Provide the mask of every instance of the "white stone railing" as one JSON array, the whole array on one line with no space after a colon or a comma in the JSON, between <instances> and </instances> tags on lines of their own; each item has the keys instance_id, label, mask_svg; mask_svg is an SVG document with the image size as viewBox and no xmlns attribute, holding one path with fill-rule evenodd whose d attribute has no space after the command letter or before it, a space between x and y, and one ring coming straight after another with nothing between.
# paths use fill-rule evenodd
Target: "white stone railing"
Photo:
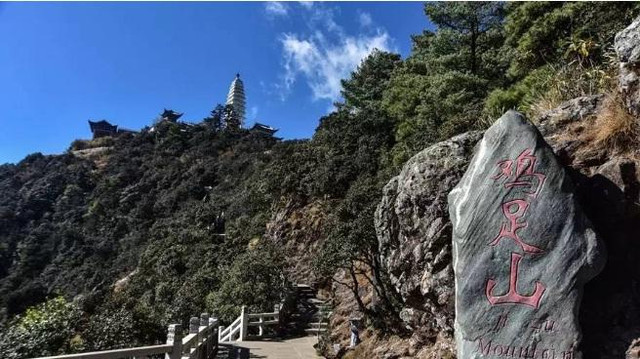
<instances>
[{"instance_id":1,"label":"white stone railing","mask_svg":"<svg viewBox=\"0 0 640 359\"><path fill-rule=\"evenodd\" d=\"M215 357L218 349L218 334L216 328L219 321L215 318L209 318L209 314L203 313L200 318L194 317L190 318L189 330L189 334L183 337L181 324L173 324L169 326L168 331L167 340L165 344L149 346L102 351L63 355L37 358L40 359L116 359L131 358L140 359L152 356L164 355L165 359L211 359Z\"/></svg>"},{"instance_id":2,"label":"white stone railing","mask_svg":"<svg viewBox=\"0 0 640 359\"><path fill-rule=\"evenodd\" d=\"M265 333L264 328L267 326L277 326L280 322L280 313L281 305L279 304L274 307L275 312L263 313L247 313L245 305L242 307L240 316L230 325L226 328L220 326L218 332L218 341L221 342L244 341L250 336L248 332L248 327L258 327L258 332L257 337L264 337Z\"/></svg>"},{"instance_id":3,"label":"white stone railing","mask_svg":"<svg viewBox=\"0 0 640 359\"><path fill-rule=\"evenodd\" d=\"M245 308L243 305L241 314L233 323L226 328L219 326L218 331L218 341L221 342L241 341L245 339L246 327L244 324L245 312Z\"/></svg>"}]
</instances>

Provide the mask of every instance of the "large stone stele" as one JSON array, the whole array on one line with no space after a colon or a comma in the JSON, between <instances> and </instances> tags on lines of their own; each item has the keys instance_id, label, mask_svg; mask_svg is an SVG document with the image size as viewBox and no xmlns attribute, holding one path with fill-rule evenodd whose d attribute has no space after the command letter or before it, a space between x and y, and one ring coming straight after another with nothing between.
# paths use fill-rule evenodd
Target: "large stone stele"
<instances>
[{"instance_id":1,"label":"large stone stele","mask_svg":"<svg viewBox=\"0 0 640 359\"><path fill-rule=\"evenodd\" d=\"M577 316L584 283L597 274L604 264L603 249L576 199L570 178L536 128L515 111L509 111L487 131L475 150L474 156L460 183L449 193L449 211L453 226L453 252L456 316L454 326L458 358L548 358L553 359L582 358L579 348L581 334Z\"/></svg>"}]
</instances>

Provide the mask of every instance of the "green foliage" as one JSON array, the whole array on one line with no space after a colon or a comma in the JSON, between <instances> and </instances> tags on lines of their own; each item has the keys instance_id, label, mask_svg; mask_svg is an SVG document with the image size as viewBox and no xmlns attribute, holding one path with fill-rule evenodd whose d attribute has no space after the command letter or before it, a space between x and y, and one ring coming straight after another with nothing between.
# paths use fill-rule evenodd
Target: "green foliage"
<instances>
[{"instance_id":1,"label":"green foliage","mask_svg":"<svg viewBox=\"0 0 640 359\"><path fill-rule=\"evenodd\" d=\"M55 156L31 155L18 164L0 166L0 311L4 324L28 307L43 301L49 293L59 292L70 298L82 294L87 300L82 309L87 316L99 318L104 324L94 324L79 340L86 350L116 347L126 344L151 343L165 336L166 324L185 321L205 310L205 296L219 285L220 268L232 262L252 238L263 235L274 195L265 189L264 167L273 160L269 151L278 140L239 129L232 131L215 129L208 124L192 126L162 121L152 131L114 137L111 152L96 162L67 155ZM115 294L112 285L135 270L126 285ZM109 329L128 328L127 333L107 335ZM59 350L56 346L42 350Z\"/></svg>"},{"instance_id":2,"label":"green foliage","mask_svg":"<svg viewBox=\"0 0 640 359\"><path fill-rule=\"evenodd\" d=\"M240 120L235 112L233 106L229 105L221 106L223 105L217 105L208 117L203 120L204 124L208 126L212 130L216 132L224 130L231 131L239 131L240 127Z\"/></svg>"},{"instance_id":3,"label":"green foliage","mask_svg":"<svg viewBox=\"0 0 640 359\"><path fill-rule=\"evenodd\" d=\"M614 75L614 69L606 64L602 65L590 65L584 66L578 62L555 66L550 64L538 68L530 72L525 78L506 89L496 89L488 96L485 105L485 111L489 116L496 118L509 109L515 109L533 117L542 112L556 107L565 101L578 97L592 95L605 92L611 88Z\"/></svg>"},{"instance_id":4,"label":"green foliage","mask_svg":"<svg viewBox=\"0 0 640 359\"><path fill-rule=\"evenodd\" d=\"M513 56L509 70L509 75L513 78L523 78L532 70L550 63L556 63L562 60L569 43L579 41L590 42L599 45L591 55L594 61L601 62L604 56L605 44L612 45L614 34L627 26L639 12L640 6L635 2L614 2L610 3L598 2L589 3L585 2L522 2L509 4L505 23L506 45L512 49Z\"/></svg>"},{"instance_id":5,"label":"green foliage","mask_svg":"<svg viewBox=\"0 0 640 359\"><path fill-rule=\"evenodd\" d=\"M207 297L207 309L226 323L232 323L240 313L241 306L245 305L250 312L273 312L274 305L281 302L285 288L285 281L282 254L272 247L258 247L239 255L225 272L222 277L222 284L217 290L210 293Z\"/></svg>"},{"instance_id":6,"label":"green foliage","mask_svg":"<svg viewBox=\"0 0 640 359\"><path fill-rule=\"evenodd\" d=\"M493 2L451 3L436 3L425 4L425 13L438 28L436 32L427 31L413 37L414 46L411 56L396 70L384 95L383 106L389 115L396 119L396 144L392 152L392 161L397 167L418 151L435 142L475 127L481 114L483 100L489 90L502 85L504 79L502 75L507 63L502 55L503 33L501 25L504 14L503 3Z\"/></svg>"},{"instance_id":7,"label":"green foliage","mask_svg":"<svg viewBox=\"0 0 640 359\"><path fill-rule=\"evenodd\" d=\"M533 71L521 81L513 85L507 89L497 89L491 92L487 98L485 106L486 110L492 117L496 118L500 116L509 109L516 109L525 112L528 108L525 104L531 105L538 96L550 88L550 81L552 81L556 73L551 66L544 66Z\"/></svg>"},{"instance_id":8,"label":"green foliage","mask_svg":"<svg viewBox=\"0 0 640 359\"><path fill-rule=\"evenodd\" d=\"M139 310L128 310L127 308L119 307L121 308L107 309L92 316L90 321L84 327L81 337L77 335L76 339L82 338L84 346L93 350L106 350L123 348L131 346L143 346L157 341L166 339L166 327L162 327L158 325L150 318L149 314Z\"/></svg>"},{"instance_id":9,"label":"green foliage","mask_svg":"<svg viewBox=\"0 0 640 359\"><path fill-rule=\"evenodd\" d=\"M10 359L53 355L72 352L83 349L82 340L76 337L77 331L81 324L82 318L80 309L72 303L68 303L63 297L56 297L34 307L28 308L25 313L17 317L13 322L9 330L0 335L0 352L4 358Z\"/></svg>"},{"instance_id":10,"label":"green foliage","mask_svg":"<svg viewBox=\"0 0 640 359\"><path fill-rule=\"evenodd\" d=\"M373 221L373 215L377 204L379 200L380 186L376 183L374 178L363 176L354 182L350 187L344 198L337 207L327 224L328 237L322 248L322 252L318 256L314 264L316 273L322 276L332 276L338 269L351 267L356 262L371 263L371 255L377 253L377 241Z\"/></svg>"},{"instance_id":11,"label":"green foliage","mask_svg":"<svg viewBox=\"0 0 640 359\"><path fill-rule=\"evenodd\" d=\"M340 80L343 88L342 95L344 99L344 105L352 108L363 109L373 109L379 107L379 103L382 99L383 94L388 85L391 76L395 68L401 64L401 59L399 55L391 53L374 50L359 66L351 75L350 79Z\"/></svg>"},{"instance_id":12,"label":"green foliage","mask_svg":"<svg viewBox=\"0 0 640 359\"><path fill-rule=\"evenodd\" d=\"M555 107L563 101L573 98L607 91L611 86L611 79L616 66L609 61L614 35L632 21L640 12L640 6L636 3L528 2L508 4L505 25L506 40L503 52L511 54L510 67L506 74L511 81L509 86L495 90L489 95L485 105L485 113L493 117L498 116L504 109L515 108L532 114Z\"/></svg>"},{"instance_id":13,"label":"green foliage","mask_svg":"<svg viewBox=\"0 0 640 359\"><path fill-rule=\"evenodd\" d=\"M496 51L502 42L503 37L501 24L504 16L504 4L497 2L454 2L450 3L436 2L430 2L425 5L425 13L438 28L437 33L431 37L429 47L422 50L436 71L440 72L455 71L471 74L490 81L499 80L502 68L494 66L497 60Z\"/></svg>"}]
</instances>

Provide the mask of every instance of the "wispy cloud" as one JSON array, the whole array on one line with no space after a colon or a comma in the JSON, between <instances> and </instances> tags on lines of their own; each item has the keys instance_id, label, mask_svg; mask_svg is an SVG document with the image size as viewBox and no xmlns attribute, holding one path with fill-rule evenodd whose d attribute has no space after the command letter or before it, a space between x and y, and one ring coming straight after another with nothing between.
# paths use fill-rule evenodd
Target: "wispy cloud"
<instances>
[{"instance_id":1,"label":"wispy cloud","mask_svg":"<svg viewBox=\"0 0 640 359\"><path fill-rule=\"evenodd\" d=\"M299 1L298 3L302 6L308 10L312 8L313 6L313 1Z\"/></svg>"},{"instance_id":2,"label":"wispy cloud","mask_svg":"<svg viewBox=\"0 0 640 359\"><path fill-rule=\"evenodd\" d=\"M294 34L285 34L281 40L283 47L285 63L284 89L288 91L298 78L303 78L311 89L314 100L323 100L336 101L340 96L341 84L340 80L348 77L364 58L370 54L374 49L389 50L390 36L385 32L381 32L375 35L355 37L348 36L343 38L337 43L330 43L320 34L316 34L308 38L302 38Z\"/></svg>"},{"instance_id":3,"label":"wispy cloud","mask_svg":"<svg viewBox=\"0 0 640 359\"><path fill-rule=\"evenodd\" d=\"M248 120L255 121L258 115L259 109L257 106L253 106L249 108L249 109L247 117Z\"/></svg>"},{"instance_id":4,"label":"wispy cloud","mask_svg":"<svg viewBox=\"0 0 640 359\"><path fill-rule=\"evenodd\" d=\"M267 15L272 17L283 16L287 16L288 14L288 10L287 5L281 2L273 1L269 2L265 2L265 11Z\"/></svg>"},{"instance_id":5,"label":"wispy cloud","mask_svg":"<svg viewBox=\"0 0 640 359\"><path fill-rule=\"evenodd\" d=\"M359 22L362 27L368 27L372 25L374 23L370 14L366 12L359 12Z\"/></svg>"},{"instance_id":6,"label":"wispy cloud","mask_svg":"<svg viewBox=\"0 0 640 359\"><path fill-rule=\"evenodd\" d=\"M335 21L335 12L340 10L315 3L312 8L307 8L306 14L309 26L308 32L288 33L283 33L279 39L282 46L283 64L283 72L280 83L275 86L278 90L282 101L286 99L296 81L304 81L311 90L313 99L334 102L340 98L341 80L348 77L353 70L375 49L386 51L392 50L392 40L386 30L370 28L368 32L355 35L348 35L342 26ZM361 12L358 20L361 26L371 27L373 22L369 14Z\"/></svg>"}]
</instances>

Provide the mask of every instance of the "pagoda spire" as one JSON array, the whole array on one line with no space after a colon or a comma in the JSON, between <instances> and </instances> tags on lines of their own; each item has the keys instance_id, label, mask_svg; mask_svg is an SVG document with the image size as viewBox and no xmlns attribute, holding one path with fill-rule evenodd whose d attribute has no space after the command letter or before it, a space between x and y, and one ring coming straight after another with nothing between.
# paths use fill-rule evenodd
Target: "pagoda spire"
<instances>
[{"instance_id":1,"label":"pagoda spire","mask_svg":"<svg viewBox=\"0 0 640 359\"><path fill-rule=\"evenodd\" d=\"M243 82L240 78L240 74L238 73L235 78L232 82L228 94L226 104L232 106L238 118L239 124L242 128L244 124L245 115L246 111L246 101Z\"/></svg>"}]
</instances>

